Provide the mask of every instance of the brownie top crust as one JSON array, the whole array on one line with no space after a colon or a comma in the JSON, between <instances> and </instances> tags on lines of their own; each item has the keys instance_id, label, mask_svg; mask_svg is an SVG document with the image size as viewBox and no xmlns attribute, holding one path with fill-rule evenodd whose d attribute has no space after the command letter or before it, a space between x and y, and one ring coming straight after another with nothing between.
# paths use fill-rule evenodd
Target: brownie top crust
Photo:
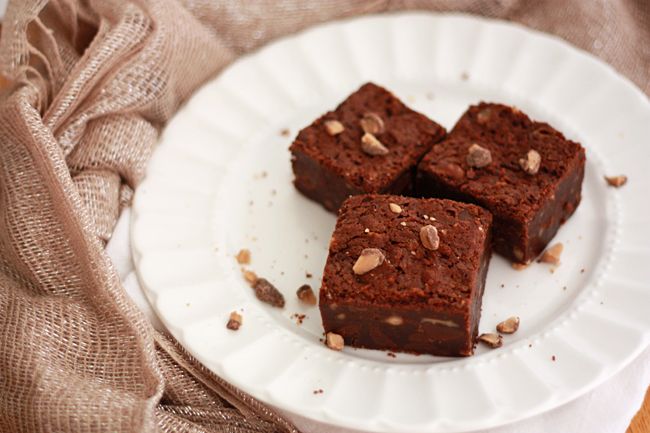
<instances>
[{"instance_id":1,"label":"brownie top crust","mask_svg":"<svg viewBox=\"0 0 650 433\"><path fill-rule=\"evenodd\" d=\"M328 112L300 131L290 148L292 153L301 152L314 159L321 165L342 177L353 186L365 192L380 192L389 186L401 174L412 169L432 146L443 138L446 132L444 128L425 116L410 109L389 91L372 83L367 83L352 94L333 111ZM361 142L364 132L360 124L361 119L369 113L379 116L383 124L383 132L378 132L373 135L389 150L385 155L370 155L362 150ZM342 132L332 135L326 130L325 123L332 120L340 122L344 128Z\"/></svg>"},{"instance_id":2,"label":"brownie top crust","mask_svg":"<svg viewBox=\"0 0 650 433\"><path fill-rule=\"evenodd\" d=\"M459 310L466 309L476 286L481 262L487 248L492 219L491 213L477 206L443 199L417 199L395 196L370 194L350 197L342 206L331 242L321 290L329 302L363 302L371 304L446 307ZM367 248L377 248L386 256L381 264L367 273L358 276L352 269L361 252ZM421 229L432 224L437 230L440 245L434 250L427 248L421 239ZM394 204L399 207L400 212L396 213Z\"/></svg>"},{"instance_id":3,"label":"brownie top crust","mask_svg":"<svg viewBox=\"0 0 650 433\"><path fill-rule=\"evenodd\" d=\"M420 163L419 170L439 177L447 184L476 199L477 203L486 207L496 214L506 215L516 219L529 219L547 200L552 199L557 183L580 164L584 164L585 154L581 145L568 139L548 124L531 120L528 116L515 108L499 104L482 102L469 108L443 142L436 144ZM468 161L468 150L474 143L490 151L491 163L479 168L471 167ZM520 160L525 159L530 150L536 151L542 159L537 172L532 175L523 169Z\"/></svg>"}]
</instances>

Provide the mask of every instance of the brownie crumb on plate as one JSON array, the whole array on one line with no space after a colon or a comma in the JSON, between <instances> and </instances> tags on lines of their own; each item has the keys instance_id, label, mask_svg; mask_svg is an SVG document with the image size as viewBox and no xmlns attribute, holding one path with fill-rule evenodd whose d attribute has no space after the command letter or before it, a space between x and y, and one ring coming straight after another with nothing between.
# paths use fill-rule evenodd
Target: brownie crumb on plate
<instances>
[{"instance_id":1,"label":"brownie crumb on plate","mask_svg":"<svg viewBox=\"0 0 650 433\"><path fill-rule=\"evenodd\" d=\"M605 179L609 186L612 186L618 188L626 184L628 179L627 176L623 175L618 175L620 176L605 176Z\"/></svg>"},{"instance_id":2,"label":"brownie crumb on plate","mask_svg":"<svg viewBox=\"0 0 650 433\"><path fill-rule=\"evenodd\" d=\"M231 330L239 330L243 322L243 319L241 315L235 311L234 311L230 313L229 319L226 325L227 328Z\"/></svg>"},{"instance_id":3,"label":"brownie crumb on plate","mask_svg":"<svg viewBox=\"0 0 650 433\"><path fill-rule=\"evenodd\" d=\"M253 287L256 296L259 300L272 306L279 308L283 308L285 304L285 299L281 292L272 284L268 280L264 278L258 278L254 284Z\"/></svg>"},{"instance_id":4,"label":"brownie crumb on plate","mask_svg":"<svg viewBox=\"0 0 650 433\"><path fill-rule=\"evenodd\" d=\"M316 306L317 300L312 288L309 284L304 284L297 290L296 294L300 301L306 304L312 306Z\"/></svg>"},{"instance_id":5,"label":"brownie crumb on plate","mask_svg":"<svg viewBox=\"0 0 650 433\"><path fill-rule=\"evenodd\" d=\"M236 254L236 259L239 264L249 264L251 259L251 255L250 250L246 249L242 249Z\"/></svg>"}]
</instances>

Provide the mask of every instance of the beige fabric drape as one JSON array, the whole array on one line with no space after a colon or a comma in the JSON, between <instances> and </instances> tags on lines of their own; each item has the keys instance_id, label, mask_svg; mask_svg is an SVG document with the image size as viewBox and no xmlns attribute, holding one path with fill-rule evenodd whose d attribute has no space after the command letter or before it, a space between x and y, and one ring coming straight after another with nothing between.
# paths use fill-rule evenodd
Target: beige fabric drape
<instances>
[{"instance_id":1,"label":"beige fabric drape","mask_svg":"<svg viewBox=\"0 0 650 433\"><path fill-rule=\"evenodd\" d=\"M166 337L155 332L127 297L103 249L121 210L129 203L162 127L195 89L238 56L274 38L326 20L372 12L409 9L456 10L513 20L556 34L602 57L648 92L650 88L650 3L646 0L591 1L475 0L390 1L114 0L11 0L0 37L0 71L11 85L0 93L0 430L9 432L98 431L255 432L292 431L293 427L273 411L209 373Z\"/></svg>"}]
</instances>

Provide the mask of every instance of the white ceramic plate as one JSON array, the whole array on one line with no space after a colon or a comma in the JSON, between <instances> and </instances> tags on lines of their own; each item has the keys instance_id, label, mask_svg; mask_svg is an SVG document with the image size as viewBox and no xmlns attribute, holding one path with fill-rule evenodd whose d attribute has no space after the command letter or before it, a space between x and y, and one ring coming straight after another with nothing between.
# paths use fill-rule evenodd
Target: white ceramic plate
<instances>
[{"instance_id":1,"label":"white ceramic plate","mask_svg":"<svg viewBox=\"0 0 650 433\"><path fill-rule=\"evenodd\" d=\"M650 342L650 234L649 221L650 103L640 91L606 65L559 40L515 25L465 16L410 13L367 17L323 25L275 43L237 62L201 89L168 125L133 204L132 241L137 270L148 299L166 326L185 347L215 373L263 401L288 412L331 425L364 430L392 432L446 432L472 430L509 423L548 410L581 395L621 369ZM479 347L475 356L464 359L401 355L391 359L385 352L346 348L341 354L323 347L319 310L300 306L294 293L303 282L318 286L335 217L293 190L288 146L298 130L369 79L388 87L411 106L450 128L469 104L484 100L514 104L536 119L546 120L586 147L588 161L581 206L555 238L566 245L561 264L553 273L548 265L536 264L523 271L515 271L501 257L494 257L488 274L480 331L492 331L496 323L511 315L521 316L521 327L498 351ZM260 304L242 278L234 256L241 247L252 250L252 270L274 282L288 300L283 311ZM236 333L224 326L232 310L242 310L245 325ZM627 174L631 181L621 189L607 187L602 175ZM290 317L295 313L307 314L302 326Z\"/></svg>"}]
</instances>

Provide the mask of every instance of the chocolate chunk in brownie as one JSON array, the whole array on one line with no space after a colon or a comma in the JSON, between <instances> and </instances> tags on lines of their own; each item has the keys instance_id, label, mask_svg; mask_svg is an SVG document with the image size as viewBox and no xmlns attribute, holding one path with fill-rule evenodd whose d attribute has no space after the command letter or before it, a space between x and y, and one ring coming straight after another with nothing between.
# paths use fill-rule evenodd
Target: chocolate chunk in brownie
<instances>
[{"instance_id":1,"label":"chocolate chunk in brownie","mask_svg":"<svg viewBox=\"0 0 650 433\"><path fill-rule=\"evenodd\" d=\"M325 331L341 335L348 346L448 356L467 356L472 354L480 316L481 302L491 251L491 213L477 206L443 199L417 199L398 196L369 194L354 196L344 202L331 240L321 288L319 305Z\"/></svg>"},{"instance_id":2,"label":"chocolate chunk in brownie","mask_svg":"<svg viewBox=\"0 0 650 433\"><path fill-rule=\"evenodd\" d=\"M407 194L412 192L416 165L431 147L445 136L445 129L425 116L410 109L389 91L375 84L367 83L352 94L333 111L326 113L300 132L290 147L295 187L306 196L322 204L326 209L335 212L348 196L365 193L384 193Z\"/></svg>"},{"instance_id":3,"label":"chocolate chunk in brownie","mask_svg":"<svg viewBox=\"0 0 650 433\"><path fill-rule=\"evenodd\" d=\"M499 104L482 103L470 107L460 119L444 141L435 145L419 164L416 183L418 195L429 197L443 197L478 204L491 211L494 217L494 250L517 263L528 263L541 253L560 227L573 213L580 202L585 163L585 152L580 144L567 139L548 124L534 121L517 109Z\"/></svg>"}]
</instances>

